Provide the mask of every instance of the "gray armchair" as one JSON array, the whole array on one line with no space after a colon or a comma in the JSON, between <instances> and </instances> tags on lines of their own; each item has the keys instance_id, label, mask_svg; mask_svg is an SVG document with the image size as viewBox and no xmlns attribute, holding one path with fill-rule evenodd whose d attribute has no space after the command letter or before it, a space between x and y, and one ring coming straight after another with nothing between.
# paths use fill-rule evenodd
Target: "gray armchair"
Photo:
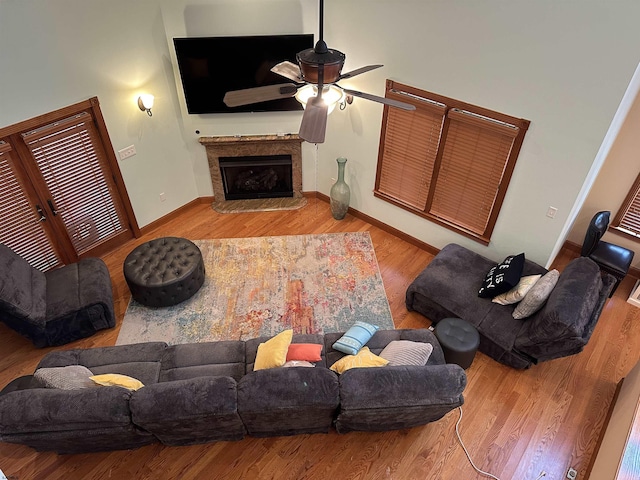
<instances>
[{"instance_id":1,"label":"gray armchair","mask_svg":"<svg viewBox=\"0 0 640 480\"><path fill-rule=\"evenodd\" d=\"M19 333L27 337L38 347L62 345L78 339L90 336L99 330L115 326L111 280L107 267L101 259L95 258L83 259L76 263L45 272L39 271L5 245L0 244L0 320Z\"/></svg>"}]
</instances>

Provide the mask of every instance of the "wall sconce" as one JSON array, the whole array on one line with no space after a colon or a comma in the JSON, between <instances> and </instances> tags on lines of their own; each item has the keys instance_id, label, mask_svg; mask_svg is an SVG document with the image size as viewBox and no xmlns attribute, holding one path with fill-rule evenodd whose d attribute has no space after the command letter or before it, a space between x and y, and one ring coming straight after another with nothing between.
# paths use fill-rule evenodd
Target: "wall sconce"
<instances>
[{"instance_id":1,"label":"wall sconce","mask_svg":"<svg viewBox=\"0 0 640 480\"><path fill-rule=\"evenodd\" d=\"M138 105L141 111L146 111L149 116L152 116L151 108L153 107L154 101L154 96L150 94L143 94L138 97Z\"/></svg>"},{"instance_id":2,"label":"wall sconce","mask_svg":"<svg viewBox=\"0 0 640 480\"><path fill-rule=\"evenodd\" d=\"M343 90L334 85L323 86L322 100L328 107L328 113L330 114L338 103L342 104L345 102L346 96ZM299 89L295 95L296 100L300 102L305 107L310 98L317 96L317 86L315 85L307 84Z\"/></svg>"}]
</instances>

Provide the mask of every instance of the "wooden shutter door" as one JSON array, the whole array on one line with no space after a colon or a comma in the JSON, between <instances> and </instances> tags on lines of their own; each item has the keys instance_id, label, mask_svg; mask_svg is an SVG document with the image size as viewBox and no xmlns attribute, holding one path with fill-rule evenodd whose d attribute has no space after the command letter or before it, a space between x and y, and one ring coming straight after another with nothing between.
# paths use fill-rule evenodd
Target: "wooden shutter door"
<instances>
[{"instance_id":1,"label":"wooden shutter door","mask_svg":"<svg viewBox=\"0 0 640 480\"><path fill-rule=\"evenodd\" d=\"M15 161L11 147L7 142L0 141L0 243L9 247L25 259L34 267L44 271L57 266L63 262L51 245L50 236L45 228L46 220L42 206L39 201L31 184Z\"/></svg>"},{"instance_id":2,"label":"wooden shutter door","mask_svg":"<svg viewBox=\"0 0 640 480\"><path fill-rule=\"evenodd\" d=\"M126 214L119 198L114 180L111 175L106 155L90 113L84 112L23 134L22 138L28 148L43 179L50 196L47 200L49 209L63 224L78 257L88 252L96 246L111 242L118 243L123 235L128 237L132 236L126 220Z\"/></svg>"}]
</instances>

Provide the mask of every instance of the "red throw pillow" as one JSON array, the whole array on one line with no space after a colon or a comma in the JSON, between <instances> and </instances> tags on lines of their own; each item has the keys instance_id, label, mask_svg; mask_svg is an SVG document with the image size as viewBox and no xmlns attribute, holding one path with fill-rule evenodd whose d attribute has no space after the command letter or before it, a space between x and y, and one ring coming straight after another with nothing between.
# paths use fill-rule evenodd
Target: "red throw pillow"
<instances>
[{"instance_id":1,"label":"red throw pillow","mask_svg":"<svg viewBox=\"0 0 640 480\"><path fill-rule=\"evenodd\" d=\"M298 360L300 361L317 362L322 360L321 353L323 346L319 344L298 343L300 344L291 343L289 347L286 358L286 361Z\"/></svg>"}]
</instances>

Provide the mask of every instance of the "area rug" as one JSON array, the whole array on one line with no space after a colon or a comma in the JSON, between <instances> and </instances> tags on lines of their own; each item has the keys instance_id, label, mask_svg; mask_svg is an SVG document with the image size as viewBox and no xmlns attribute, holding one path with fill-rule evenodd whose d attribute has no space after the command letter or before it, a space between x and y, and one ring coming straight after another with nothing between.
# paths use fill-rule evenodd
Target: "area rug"
<instances>
[{"instance_id":1,"label":"area rug","mask_svg":"<svg viewBox=\"0 0 640 480\"><path fill-rule=\"evenodd\" d=\"M132 299L129 303L116 344L125 344L150 341L162 341L172 344L238 339L244 340L264 335L271 336L291 327L295 333L323 333L345 331L357 320L369 322L383 329L393 329L394 326L372 243L368 232L204 240L193 241L202 251L207 276L203 286L193 297L175 306L160 308L145 307Z\"/></svg>"}]
</instances>

